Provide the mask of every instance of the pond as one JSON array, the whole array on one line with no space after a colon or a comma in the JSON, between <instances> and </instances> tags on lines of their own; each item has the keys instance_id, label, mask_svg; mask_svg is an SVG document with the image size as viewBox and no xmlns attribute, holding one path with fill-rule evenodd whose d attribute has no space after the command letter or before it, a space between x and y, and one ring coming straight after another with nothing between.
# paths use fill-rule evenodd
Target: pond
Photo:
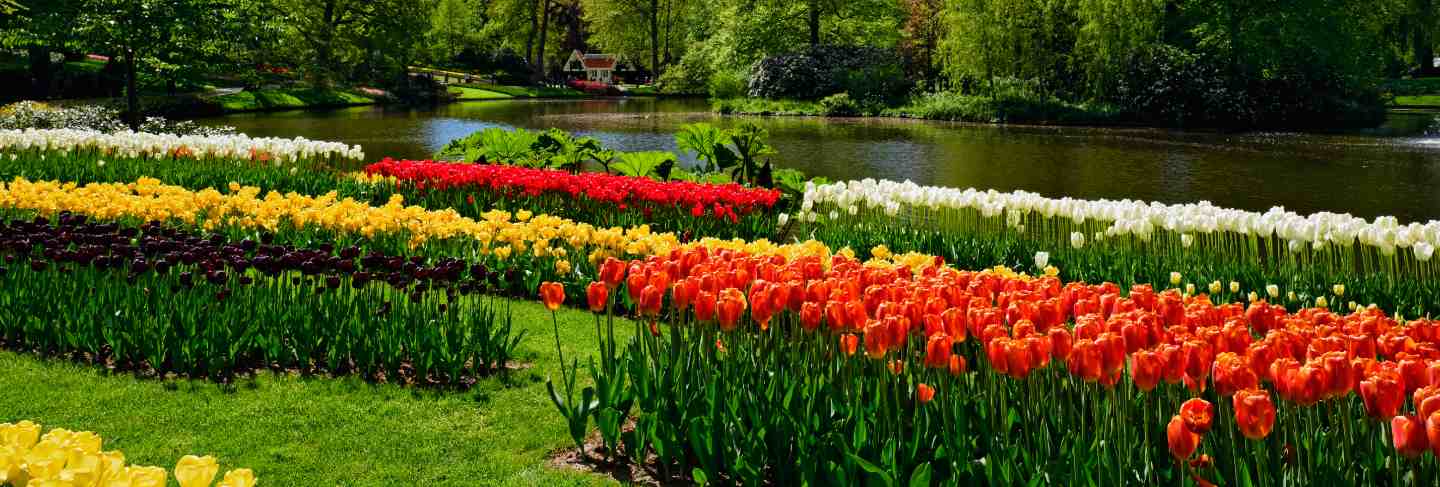
<instances>
[{"instance_id":1,"label":"pond","mask_svg":"<svg viewBox=\"0 0 1440 487\"><path fill-rule=\"evenodd\" d=\"M769 130L777 164L834 180L884 178L933 185L1031 191L1052 197L1132 199L1177 203L1207 200L1222 206L1263 211L1275 205L1303 213L1322 211L1347 212L1360 216L1395 215L1404 221L1440 219L1440 122L1434 112L1392 112L1384 126L1371 130L1318 134L1276 133L1229 134L1155 129L1009 126L889 119L831 119L792 117L728 117L711 114L704 99L511 100L457 103L422 109L372 107L233 115L202 120L206 123L231 125L253 136L302 137L363 145L368 158L425 159L448 141L487 127L559 128L594 137L618 151L676 150L672 134L683 124L704 121L727 127L748 119Z\"/></svg>"}]
</instances>

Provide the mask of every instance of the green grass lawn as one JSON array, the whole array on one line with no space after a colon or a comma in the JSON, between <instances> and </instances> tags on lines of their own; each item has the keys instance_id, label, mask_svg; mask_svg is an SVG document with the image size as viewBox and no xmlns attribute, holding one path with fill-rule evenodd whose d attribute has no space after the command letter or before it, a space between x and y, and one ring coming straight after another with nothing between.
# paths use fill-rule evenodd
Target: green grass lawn
<instances>
[{"instance_id":1,"label":"green grass lawn","mask_svg":"<svg viewBox=\"0 0 1440 487\"><path fill-rule=\"evenodd\" d=\"M501 93L516 98L574 98L587 97L585 93L566 87L559 88L528 86L519 86L499 85L484 83L468 83L452 85L454 87L460 87Z\"/></svg>"},{"instance_id":2,"label":"green grass lawn","mask_svg":"<svg viewBox=\"0 0 1440 487\"><path fill-rule=\"evenodd\" d=\"M473 88L461 86L453 86L449 88L449 92L457 96L456 100L482 100L505 99L515 98L514 96L504 93L485 89Z\"/></svg>"},{"instance_id":3,"label":"green grass lawn","mask_svg":"<svg viewBox=\"0 0 1440 487\"><path fill-rule=\"evenodd\" d=\"M572 445L564 422L548 399L545 377L559 374L550 314L536 302L514 302L515 327L529 332L518 354L532 367L483 380L469 391L450 391L372 384L356 378L310 378L261 374L257 380L241 379L233 389L203 381L139 379L128 375L109 374L96 367L11 352L0 352L0 391L0 421L34 420L45 427L95 431L106 440L105 449L121 449L130 463L171 467L184 454L216 455L223 469L246 467L254 469L263 486L330 485L466 485L597 485L614 483L603 476L554 469L547 466L549 454ZM593 314L578 310L561 310L560 331L567 359L588 357L596 349ZM633 322L617 326L617 333L633 330Z\"/></svg>"},{"instance_id":4,"label":"green grass lawn","mask_svg":"<svg viewBox=\"0 0 1440 487\"><path fill-rule=\"evenodd\" d=\"M1440 95L1419 95L1415 96L1395 96L1395 105L1399 106L1414 107L1440 107Z\"/></svg>"},{"instance_id":5,"label":"green grass lawn","mask_svg":"<svg viewBox=\"0 0 1440 487\"><path fill-rule=\"evenodd\" d=\"M224 112L233 112L286 109L370 104L376 102L373 98L349 90L307 88L305 89L285 89L246 91L211 98L210 101L219 105Z\"/></svg>"}]
</instances>

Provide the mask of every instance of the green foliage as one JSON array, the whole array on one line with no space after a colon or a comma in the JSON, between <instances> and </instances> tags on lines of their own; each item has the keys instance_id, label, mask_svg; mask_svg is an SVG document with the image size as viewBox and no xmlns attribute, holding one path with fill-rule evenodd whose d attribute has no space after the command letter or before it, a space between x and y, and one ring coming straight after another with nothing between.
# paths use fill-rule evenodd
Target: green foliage
<instances>
[{"instance_id":1,"label":"green foliage","mask_svg":"<svg viewBox=\"0 0 1440 487\"><path fill-rule=\"evenodd\" d=\"M610 166L619 175L635 177L649 177L668 181L671 172L677 163L676 157L673 153L661 151L646 151L642 152L632 152L620 154L618 161Z\"/></svg>"},{"instance_id":2,"label":"green foliage","mask_svg":"<svg viewBox=\"0 0 1440 487\"><path fill-rule=\"evenodd\" d=\"M1121 121L1121 117L1114 106L1102 103L1081 103L1067 102L1056 97L1043 95L1032 90L1023 88L1024 84L1006 83L1007 88L990 95L967 95L946 91L915 96L904 106L882 111L886 115L912 118L989 123L1048 123L1071 124L1103 124Z\"/></svg>"},{"instance_id":3,"label":"green foliage","mask_svg":"<svg viewBox=\"0 0 1440 487\"><path fill-rule=\"evenodd\" d=\"M465 138L453 140L434 155L436 160L509 164L533 167L548 160L549 153L537 153L537 145L540 141L541 134L521 129L512 130L498 127L492 127L473 133Z\"/></svg>"}]
</instances>

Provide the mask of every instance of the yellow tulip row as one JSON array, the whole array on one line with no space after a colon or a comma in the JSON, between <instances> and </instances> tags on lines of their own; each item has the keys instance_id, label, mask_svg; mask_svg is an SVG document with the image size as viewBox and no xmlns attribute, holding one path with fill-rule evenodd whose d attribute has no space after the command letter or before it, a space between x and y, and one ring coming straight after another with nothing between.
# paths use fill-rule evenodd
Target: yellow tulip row
<instances>
[{"instance_id":1,"label":"yellow tulip row","mask_svg":"<svg viewBox=\"0 0 1440 487\"><path fill-rule=\"evenodd\" d=\"M316 229L365 238L402 236L413 249L428 242L466 242L480 254L504 260L527 252L534 257L554 257L557 274L571 273L570 257L583 257L593 264L607 257L638 258L701 246L714 250L725 249L743 251L753 255L782 255L791 261L803 255L816 255L827 263L832 252L854 257L854 252L848 248L833 250L817 240L782 245L763 239L753 241L706 238L682 244L674 233L652 233L648 226L603 228L547 215L535 215L525 209L512 213L493 209L476 219L467 218L452 209L435 210L405 205L401 196L395 195L383 206L374 206L348 198L339 199L334 192L316 197L291 193L268 192L262 196L260 188L230 184L225 192L214 189L194 190L164 184L150 177L131 183L95 183L83 185L50 181L33 182L20 177L9 183L0 183L0 208L32 210L47 214L65 211L104 220L127 219L177 221L211 230L222 228L263 229L274 232L283 228ZM934 256L916 253L894 254L882 246L871 249L871 260L919 269L934 262Z\"/></svg>"},{"instance_id":2,"label":"yellow tulip row","mask_svg":"<svg viewBox=\"0 0 1440 487\"><path fill-rule=\"evenodd\" d=\"M102 451L102 438L91 432L77 432L56 428L41 436L41 426L27 420L14 424L0 422L0 486L27 487L165 487L168 472L162 467L126 465L123 453L116 451ZM220 468L214 457L184 456L174 467L174 476L181 487L211 487ZM248 469L235 469L225 473L217 487L252 487L257 484L254 474Z\"/></svg>"}]
</instances>

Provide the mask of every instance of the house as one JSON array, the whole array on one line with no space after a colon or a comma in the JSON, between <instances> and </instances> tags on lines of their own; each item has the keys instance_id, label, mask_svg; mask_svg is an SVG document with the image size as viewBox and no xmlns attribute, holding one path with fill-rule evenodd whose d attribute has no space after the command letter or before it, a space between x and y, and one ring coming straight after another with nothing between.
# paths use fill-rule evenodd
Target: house
<instances>
[{"instance_id":1,"label":"house","mask_svg":"<svg viewBox=\"0 0 1440 487\"><path fill-rule=\"evenodd\" d=\"M588 54L575 50L565 64L565 72L573 73L578 77L583 70L586 80L608 84L613 84L613 74L619 64L619 56L611 54Z\"/></svg>"}]
</instances>

